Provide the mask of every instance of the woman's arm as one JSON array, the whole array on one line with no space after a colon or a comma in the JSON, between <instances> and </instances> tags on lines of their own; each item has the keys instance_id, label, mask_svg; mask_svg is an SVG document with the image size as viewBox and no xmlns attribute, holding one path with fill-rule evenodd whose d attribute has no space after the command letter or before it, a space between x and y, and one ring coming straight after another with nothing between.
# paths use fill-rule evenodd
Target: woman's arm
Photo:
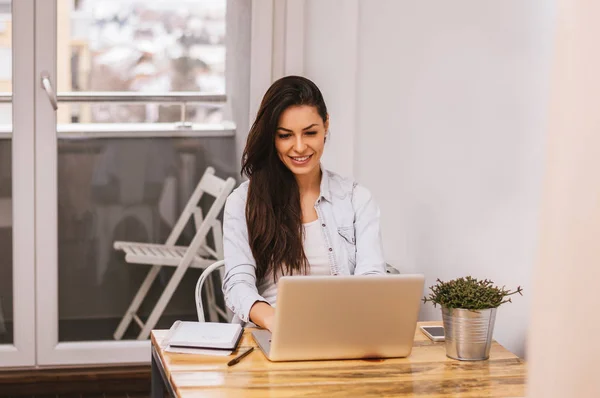
<instances>
[{"instance_id":1,"label":"woman's arm","mask_svg":"<svg viewBox=\"0 0 600 398\"><path fill-rule=\"evenodd\" d=\"M265 305L273 310L263 297L258 294L256 283L256 264L248 242L248 234L245 215L245 206L247 191L247 186L241 186L228 197L225 207L223 228L224 246L225 274L223 282L223 290L227 306L241 319L246 322L250 320L260 326L265 326L269 323L268 310L263 309ZM255 307L259 309L256 315L251 316L251 310Z\"/></svg>"},{"instance_id":2,"label":"woman's arm","mask_svg":"<svg viewBox=\"0 0 600 398\"><path fill-rule=\"evenodd\" d=\"M268 330L273 331L275 310L272 306L265 302L257 301L252 305L250 312L250 318L253 323Z\"/></svg>"},{"instance_id":3,"label":"woman's arm","mask_svg":"<svg viewBox=\"0 0 600 398\"><path fill-rule=\"evenodd\" d=\"M355 275L380 274L386 274L380 226L380 211L371 194L367 189L357 184L354 188L352 201L355 214L356 256L356 262Z\"/></svg>"}]
</instances>

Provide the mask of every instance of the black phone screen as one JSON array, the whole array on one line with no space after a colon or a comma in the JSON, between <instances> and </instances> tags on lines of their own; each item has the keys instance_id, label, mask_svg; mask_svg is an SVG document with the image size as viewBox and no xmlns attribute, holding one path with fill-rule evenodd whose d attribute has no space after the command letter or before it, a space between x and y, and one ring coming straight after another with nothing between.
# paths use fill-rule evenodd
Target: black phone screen
<instances>
[{"instance_id":1,"label":"black phone screen","mask_svg":"<svg viewBox=\"0 0 600 398\"><path fill-rule=\"evenodd\" d=\"M444 335L444 328L440 326L424 326L423 329L427 331L430 334L435 337L443 337Z\"/></svg>"}]
</instances>

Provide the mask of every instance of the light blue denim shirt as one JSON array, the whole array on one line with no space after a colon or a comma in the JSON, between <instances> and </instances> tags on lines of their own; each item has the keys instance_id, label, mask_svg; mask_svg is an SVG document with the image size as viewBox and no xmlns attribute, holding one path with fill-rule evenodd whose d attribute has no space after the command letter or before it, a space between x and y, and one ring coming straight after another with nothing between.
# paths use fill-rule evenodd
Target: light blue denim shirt
<instances>
[{"instance_id":1,"label":"light blue denim shirt","mask_svg":"<svg viewBox=\"0 0 600 398\"><path fill-rule=\"evenodd\" d=\"M351 180L329 171L323 170L320 188L320 196L314 205L321 225L326 246L329 252L329 262L332 275L352 275L385 274L386 268L383 253L380 228L380 211L368 190ZM258 294L256 276L256 264L249 245L245 211L249 183L247 180L231 193L226 202L224 213L224 244L225 276L223 282L223 289L227 306L243 321L249 321L249 312L253 304L258 301L267 301Z\"/></svg>"}]
</instances>

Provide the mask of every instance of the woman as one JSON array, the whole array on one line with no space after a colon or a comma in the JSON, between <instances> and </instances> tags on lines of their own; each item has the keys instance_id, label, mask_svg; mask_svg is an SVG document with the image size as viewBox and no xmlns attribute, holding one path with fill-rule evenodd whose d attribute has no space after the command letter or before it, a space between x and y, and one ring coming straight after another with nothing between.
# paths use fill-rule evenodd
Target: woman
<instances>
[{"instance_id":1,"label":"woman","mask_svg":"<svg viewBox=\"0 0 600 398\"><path fill-rule=\"evenodd\" d=\"M242 173L249 178L230 195L225 206L224 219L224 247L226 272L223 285L227 305L242 321L251 321L259 326L272 330L277 292L277 279L283 275L319 275L384 274L385 270L380 233L379 210L368 191L352 181L322 168L320 162L328 132L329 120L326 106L320 91L314 83L303 77L289 76L276 81L265 94L248 137L242 160Z\"/></svg>"}]
</instances>

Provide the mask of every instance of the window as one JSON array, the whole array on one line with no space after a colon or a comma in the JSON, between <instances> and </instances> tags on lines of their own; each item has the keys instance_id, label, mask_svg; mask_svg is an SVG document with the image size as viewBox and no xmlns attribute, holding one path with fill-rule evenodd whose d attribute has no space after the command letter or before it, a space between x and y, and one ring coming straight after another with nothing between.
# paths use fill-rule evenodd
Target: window
<instances>
[{"instance_id":1,"label":"window","mask_svg":"<svg viewBox=\"0 0 600 398\"><path fill-rule=\"evenodd\" d=\"M64 103L59 108L58 123L168 123L184 121L194 123L220 123L223 119L222 105L225 99L225 26L226 0L75 0L70 9L59 5L58 44L58 68L57 85L59 93L79 93L76 97L67 95L57 98ZM217 94L202 104L194 103L200 97L186 97L180 102L173 93L206 94ZM126 93L136 93L130 97Z\"/></svg>"}]
</instances>

